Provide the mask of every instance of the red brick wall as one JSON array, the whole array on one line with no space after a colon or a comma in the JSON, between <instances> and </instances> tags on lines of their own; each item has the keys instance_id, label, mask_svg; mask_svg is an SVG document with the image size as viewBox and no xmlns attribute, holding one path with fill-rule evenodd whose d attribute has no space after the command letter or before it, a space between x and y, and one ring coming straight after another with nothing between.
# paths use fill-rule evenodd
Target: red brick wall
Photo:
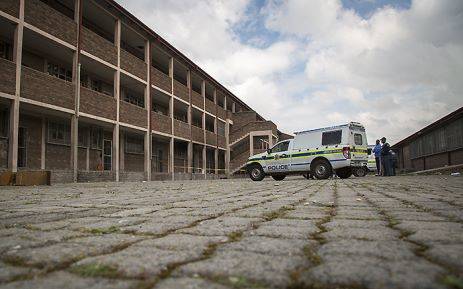
<instances>
[{"instance_id":1,"label":"red brick wall","mask_svg":"<svg viewBox=\"0 0 463 289\"><path fill-rule=\"evenodd\" d=\"M172 119L169 117L152 111L151 116L151 129L157 131L165 133L172 134L171 133L172 123L171 125Z\"/></svg>"},{"instance_id":2,"label":"red brick wall","mask_svg":"<svg viewBox=\"0 0 463 289\"><path fill-rule=\"evenodd\" d=\"M147 127L147 110L138 106L122 101L120 103L120 121L123 122L137 126L145 128Z\"/></svg>"},{"instance_id":3,"label":"red brick wall","mask_svg":"<svg viewBox=\"0 0 463 289\"><path fill-rule=\"evenodd\" d=\"M42 128L42 122L40 118L30 116L21 114L20 116L19 125L21 127L25 127L27 132L26 143L26 156L27 154L26 168L31 169L41 169L41 150ZM49 157L47 154L46 159L48 162Z\"/></svg>"},{"instance_id":4,"label":"red brick wall","mask_svg":"<svg viewBox=\"0 0 463 289\"><path fill-rule=\"evenodd\" d=\"M451 157L451 165L459 165L463 164L463 149L462 149L455 151L451 152L450 159Z\"/></svg>"},{"instance_id":5,"label":"red brick wall","mask_svg":"<svg viewBox=\"0 0 463 289\"><path fill-rule=\"evenodd\" d=\"M80 111L86 113L106 118L116 120L116 101L114 97L107 95L82 87L81 86L80 101Z\"/></svg>"},{"instance_id":6,"label":"red brick wall","mask_svg":"<svg viewBox=\"0 0 463 289\"><path fill-rule=\"evenodd\" d=\"M189 102L189 94L188 89L186 86L175 80L174 81L174 92L173 94L182 99Z\"/></svg>"},{"instance_id":7,"label":"red brick wall","mask_svg":"<svg viewBox=\"0 0 463 289\"><path fill-rule=\"evenodd\" d=\"M100 150L94 149L90 149L89 154L89 170L92 171L97 171L99 163L100 164L102 164L102 160L101 157L102 151Z\"/></svg>"},{"instance_id":8,"label":"red brick wall","mask_svg":"<svg viewBox=\"0 0 463 289\"><path fill-rule=\"evenodd\" d=\"M31 99L42 102L70 109L74 109L74 85L71 83L32 69L26 67L22 67L21 86L21 97Z\"/></svg>"},{"instance_id":9,"label":"red brick wall","mask_svg":"<svg viewBox=\"0 0 463 289\"><path fill-rule=\"evenodd\" d=\"M147 64L143 61L137 57L130 53L122 49L121 50L121 68L127 71L128 72L133 74L144 80L148 79L147 78Z\"/></svg>"},{"instance_id":10,"label":"red brick wall","mask_svg":"<svg viewBox=\"0 0 463 289\"><path fill-rule=\"evenodd\" d=\"M253 122L257 120L257 115L255 112L251 111L249 112L244 112L234 113L233 116L233 126L234 130L236 130L245 125L251 122Z\"/></svg>"},{"instance_id":11,"label":"red brick wall","mask_svg":"<svg viewBox=\"0 0 463 289\"><path fill-rule=\"evenodd\" d=\"M86 159L87 149L85 148L78 148L78 170L86 170Z\"/></svg>"},{"instance_id":12,"label":"red brick wall","mask_svg":"<svg viewBox=\"0 0 463 289\"><path fill-rule=\"evenodd\" d=\"M219 147L226 148L226 138L223 136L218 135L218 142L217 144Z\"/></svg>"},{"instance_id":13,"label":"red brick wall","mask_svg":"<svg viewBox=\"0 0 463 289\"><path fill-rule=\"evenodd\" d=\"M11 61L0 58L0 92L2 92L13 95L15 94L15 71L16 67L15 63L11 62Z\"/></svg>"},{"instance_id":14,"label":"red brick wall","mask_svg":"<svg viewBox=\"0 0 463 289\"><path fill-rule=\"evenodd\" d=\"M142 154L135 154L125 153L124 160L124 171L134 171L143 172L144 170L144 155Z\"/></svg>"},{"instance_id":15,"label":"red brick wall","mask_svg":"<svg viewBox=\"0 0 463 289\"><path fill-rule=\"evenodd\" d=\"M204 141L204 130L195 126L191 126L192 134L192 140L194 141L203 143Z\"/></svg>"},{"instance_id":16,"label":"red brick wall","mask_svg":"<svg viewBox=\"0 0 463 289\"><path fill-rule=\"evenodd\" d=\"M222 118L220 119L225 120L227 119L227 115L225 110L222 108L218 106L217 107L217 117Z\"/></svg>"},{"instance_id":17,"label":"red brick wall","mask_svg":"<svg viewBox=\"0 0 463 289\"><path fill-rule=\"evenodd\" d=\"M203 101L203 97L198 93L194 91L192 91L192 104L193 104L198 107L203 108L204 104Z\"/></svg>"},{"instance_id":18,"label":"red brick wall","mask_svg":"<svg viewBox=\"0 0 463 289\"><path fill-rule=\"evenodd\" d=\"M188 139L190 139L190 128L189 124L174 119L174 135L177 136Z\"/></svg>"},{"instance_id":19,"label":"red brick wall","mask_svg":"<svg viewBox=\"0 0 463 289\"><path fill-rule=\"evenodd\" d=\"M46 149L46 168L53 170L68 170L72 169L71 162L70 163L71 157L71 147L69 146L52 144L47 142Z\"/></svg>"},{"instance_id":20,"label":"red brick wall","mask_svg":"<svg viewBox=\"0 0 463 289\"><path fill-rule=\"evenodd\" d=\"M89 53L102 59L114 65L117 65L117 49L115 45L109 41L102 37L85 27L82 27L82 49Z\"/></svg>"},{"instance_id":21,"label":"red brick wall","mask_svg":"<svg viewBox=\"0 0 463 289\"><path fill-rule=\"evenodd\" d=\"M153 67L151 67L151 73L150 71L151 79L151 84L152 84L170 93L172 92L172 81L170 77L162 72Z\"/></svg>"},{"instance_id":22,"label":"red brick wall","mask_svg":"<svg viewBox=\"0 0 463 289\"><path fill-rule=\"evenodd\" d=\"M16 17L18 18L19 16L19 1L17 0L1 0L0 3L0 10L6 13Z\"/></svg>"},{"instance_id":23,"label":"red brick wall","mask_svg":"<svg viewBox=\"0 0 463 289\"><path fill-rule=\"evenodd\" d=\"M216 115L215 104L215 103L206 98L205 101L205 110L213 114L214 115Z\"/></svg>"},{"instance_id":24,"label":"red brick wall","mask_svg":"<svg viewBox=\"0 0 463 289\"><path fill-rule=\"evenodd\" d=\"M41 1L37 0L27 0L25 3L25 21L35 26L48 33L76 46L77 38L77 23Z\"/></svg>"},{"instance_id":25,"label":"red brick wall","mask_svg":"<svg viewBox=\"0 0 463 289\"><path fill-rule=\"evenodd\" d=\"M216 146L217 144L217 135L213 133L206 130L206 143L212 145Z\"/></svg>"}]
</instances>

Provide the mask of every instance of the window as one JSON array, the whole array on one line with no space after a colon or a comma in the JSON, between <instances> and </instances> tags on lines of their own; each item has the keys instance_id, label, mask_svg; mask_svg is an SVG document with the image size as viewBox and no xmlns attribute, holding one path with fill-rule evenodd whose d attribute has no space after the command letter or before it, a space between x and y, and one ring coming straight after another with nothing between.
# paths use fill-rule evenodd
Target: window
<instances>
[{"instance_id":1,"label":"window","mask_svg":"<svg viewBox=\"0 0 463 289\"><path fill-rule=\"evenodd\" d=\"M48 141L52 143L59 144L70 144L70 130L68 125L64 123L56 122L49 122L48 125Z\"/></svg>"},{"instance_id":2,"label":"window","mask_svg":"<svg viewBox=\"0 0 463 289\"><path fill-rule=\"evenodd\" d=\"M9 118L8 112L6 109L0 109L0 137L4 137L4 138L8 137L8 128L9 130L8 123L9 125L8 116Z\"/></svg>"},{"instance_id":3,"label":"window","mask_svg":"<svg viewBox=\"0 0 463 289\"><path fill-rule=\"evenodd\" d=\"M126 137L125 150L126 153L139 154L143 154L144 152L144 143L143 138L133 137Z\"/></svg>"},{"instance_id":4,"label":"window","mask_svg":"<svg viewBox=\"0 0 463 289\"><path fill-rule=\"evenodd\" d=\"M333 145L340 144L341 142L342 134L342 130L336 130L338 131L323 132L322 135L322 145Z\"/></svg>"},{"instance_id":5,"label":"window","mask_svg":"<svg viewBox=\"0 0 463 289\"><path fill-rule=\"evenodd\" d=\"M12 60L12 56L10 52L11 45L5 42L0 40L0 58L3 58L8 60Z\"/></svg>"},{"instance_id":6,"label":"window","mask_svg":"<svg viewBox=\"0 0 463 289\"><path fill-rule=\"evenodd\" d=\"M101 130L96 128L92 128L91 131L91 148L94 149L101 149L102 147L102 139L103 139L102 135L103 135Z\"/></svg>"},{"instance_id":7,"label":"window","mask_svg":"<svg viewBox=\"0 0 463 289\"><path fill-rule=\"evenodd\" d=\"M87 129L79 127L78 134L78 146L83 148L87 148L88 146Z\"/></svg>"},{"instance_id":8,"label":"window","mask_svg":"<svg viewBox=\"0 0 463 289\"><path fill-rule=\"evenodd\" d=\"M354 136L354 143L357 145L362 145L363 143L363 139L361 134L355 133Z\"/></svg>"},{"instance_id":9,"label":"window","mask_svg":"<svg viewBox=\"0 0 463 289\"><path fill-rule=\"evenodd\" d=\"M287 151L289 147L289 141L285 141L285 142L280 143L276 145L272 148L272 153L281 152Z\"/></svg>"},{"instance_id":10,"label":"window","mask_svg":"<svg viewBox=\"0 0 463 289\"><path fill-rule=\"evenodd\" d=\"M91 89L98 92L102 92L102 85L101 81L92 79L91 82Z\"/></svg>"},{"instance_id":11,"label":"window","mask_svg":"<svg viewBox=\"0 0 463 289\"><path fill-rule=\"evenodd\" d=\"M26 128L20 127L18 133L18 159L17 161L18 167L26 167L27 165L27 152L26 147L27 133Z\"/></svg>"},{"instance_id":12,"label":"window","mask_svg":"<svg viewBox=\"0 0 463 289\"><path fill-rule=\"evenodd\" d=\"M72 71L65 68L55 64L49 62L47 68L48 74L67 81L70 82L72 82Z\"/></svg>"},{"instance_id":13,"label":"window","mask_svg":"<svg viewBox=\"0 0 463 289\"><path fill-rule=\"evenodd\" d=\"M138 106L144 108L144 97L141 97L137 95L130 91L124 91L124 97L123 99L124 101Z\"/></svg>"},{"instance_id":14,"label":"window","mask_svg":"<svg viewBox=\"0 0 463 289\"><path fill-rule=\"evenodd\" d=\"M87 88L89 87L88 82L88 75L81 75L80 80L81 86Z\"/></svg>"},{"instance_id":15,"label":"window","mask_svg":"<svg viewBox=\"0 0 463 289\"><path fill-rule=\"evenodd\" d=\"M221 136L225 136L225 123L221 121L217 121L217 134Z\"/></svg>"}]
</instances>

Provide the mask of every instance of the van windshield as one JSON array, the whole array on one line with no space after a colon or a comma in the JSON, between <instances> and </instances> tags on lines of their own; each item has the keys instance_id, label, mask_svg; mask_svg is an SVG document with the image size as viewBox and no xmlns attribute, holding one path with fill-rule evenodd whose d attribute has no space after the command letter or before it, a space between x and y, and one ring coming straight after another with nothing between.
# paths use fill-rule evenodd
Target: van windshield
<instances>
[{"instance_id":1,"label":"van windshield","mask_svg":"<svg viewBox=\"0 0 463 289\"><path fill-rule=\"evenodd\" d=\"M342 130L335 130L337 131L323 132L322 135L322 145L334 145L339 144L341 143L342 135Z\"/></svg>"}]
</instances>

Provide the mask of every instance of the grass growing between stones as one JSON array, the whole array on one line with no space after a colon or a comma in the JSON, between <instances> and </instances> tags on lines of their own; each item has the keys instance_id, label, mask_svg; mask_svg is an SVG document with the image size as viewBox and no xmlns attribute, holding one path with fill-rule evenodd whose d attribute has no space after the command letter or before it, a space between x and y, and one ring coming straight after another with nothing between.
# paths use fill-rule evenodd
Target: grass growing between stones
<instances>
[{"instance_id":1,"label":"grass growing between stones","mask_svg":"<svg viewBox=\"0 0 463 289\"><path fill-rule=\"evenodd\" d=\"M450 288L461 289L463 289L463 281L462 279L452 275L446 275L442 280L443 284Z\"/></svg>"},{"instance_id":2,"label":"grass growing between stones","mask_svg":"<svg viewBox=\"0 0 463 289\"><path fill-rule=\"evenodd\" d=\"M79 275L83 277L98 277L115 278L119 276L119 274L117 268L101 264L93 263L91 264L77 265L77 266L70 268L70 272Z\"/></svg>"},{"instance_id":3,"label":"grass growing between stones","mask_svg":"<svg viewBox=\"0 0 463 289\"><path fill-rule=\"evenodd\" d=\"M94 234L100 234L98 235L106 234L117 233L121 231L119 227L113 226L109 226L111 227L103 228L99 228L85 229L82 231Z\"/></svg>"}]
</instances>

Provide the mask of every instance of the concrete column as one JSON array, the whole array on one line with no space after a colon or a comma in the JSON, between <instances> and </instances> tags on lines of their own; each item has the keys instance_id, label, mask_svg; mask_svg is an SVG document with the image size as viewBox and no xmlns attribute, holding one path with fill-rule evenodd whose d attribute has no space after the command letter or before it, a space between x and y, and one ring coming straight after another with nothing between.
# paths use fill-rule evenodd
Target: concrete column
<instances>
[{"instance_id":1,"label":"concrete column","mask_svg":"<svg viewBox=\"0 0 463 289\"><path fill-rule=\"evenodd\" d=\"M217 175L219 174L218 163L218 155L219 151L216 147L214 156L215 168L215 174Z\"/></svg>"},{"instance_id":2,"label":"concrete column","mask_svg":"<svg viewBox=\"0 0 463 289\"><path fill-rule=\"evenodd\" d=\"M113 169L115 173L115 179L118 183L119 177L120 167L119 169L120 161L119 162L120 154L120 135L119 137L120 129L119 125L120 103L120 45L121 25L121 21L117 18L115 26L115 44L117 48L117 69L115 73L115 79L114 84L116 103L116 123L114 127L113 134Z\"/></svg>"},{"instance_id":3,"label":"concrete column","mask_svg":"<svg viewBox=\"0 0 463 289\"><path fill-rule=\"evenodd\" d=\"M171 78L171 92L169 93L173 94L174 77L174 59L172 56L169 61L169 75Z\"/></svg>"},{"instance_id":4,"label":"concrete column","mask_svg":"<svg viewBox=\"0 0 463 289\"><path fill-rule=\"evenodd\" d=\"M41 131L41 169L44 170L45 170L46 164L46 121L45 117L42 117L41 122L42 126Z\"/></svg>"},{"instance_id":5,"label":"concrete column","mask_svg":"<svg viewBox=\"0 0 463 289\"><path fill-rule=\"evenodd\" d=\"M174 137L170 138L170 148L169 155L170 167L170 171L172 176L172 180L174 180L174 174L175 170L174 165L175 164L174 159Z\"/></svg>"},{"instance_id":6,"label":"concrete column","mask_svg":"<svg viewBox=\"0 0 463 289\"><path fill-rule=\"evenodd\" d=\"M91 136L91 131L89 128L87 131L87 141L86 158L86 170L87 172L90 171L90 154Z\"/></svg>"},{"instance_id":7,"label":"concrete column","mask_svg":"<svg viewBox=\"0 0 463 289\"><path fill-rule=\"evenodd\" d=\"M202 155L203 169L203 173L206 179L207 164L206 159L206 147L204 144L203 149Z\"/></svg>"},{"instance_id":8,"label":"concrete column","mask_svg":"<svg viewBox=\"0 0 463 289\"><path fill-rule=\"evenodd\" d=\"M193 143L190 141L188 144L187 159L188 173L193 173Z\"/></svg>"},{"instance_id":9,"label":"concrete column","mask_svg":"<svg viewBox=\"0 0 463 289\"><path fill-rule=\"evenodd\" d=\"M270 149L273 145L273 136L272 131L270 131L268 137L268 145Z\"/></svg>"},{"instance_id":10,"label":"concrete column","mask_svg":"<svg viewBox=\"0 0 463 289\"><path fill-rule=\"evenodd\" d=\"M12 172L17 172L18 164L18 149L19 115L19 109L20 103L19 99L20 95L21 68L22 58L22 49L24 24L24 0L19 0L19 15L20 21L16 27L14 36L13 59L16 65L16 81L15 94L14 99L11 101L9 113L10 112L9 128L8 167Z\"/></svg>"},{"instance_id":11,"label":"concrete column","mask_svg":"<svg viewBox=\"0 0 463 289\"><path fill-rule=\"evenodd\" d=\"M77 183L78 162L78 118L75 114L71 116L71 161L73 173L73 181Z\"/></svg>"},{"instance_id":12,"label":"concrete column","mask_svg":"<svg viewBox=\"0 0 463 289\"><path fill-rule=\"evenodd\" d=\"M226 120L225 129L226 144L225 161L225 173L228 179L229 176L230 178L230 154L229 135L230 130L229 123L230 125L229 120Z\"/></svg>"},{"instance_id":13,"label":"concrete column","mask_svg":"<svg viewBox=\"0 0 463 289\"><path fill-rule=\"evenodd\" d=\"M254 152L253 145L254 140L252 139L254 139L254 135L252 131L249 136L250 147L249 148L250 152L250 156L251 156L255 153L252 152Z\"/></svg>"},{"instance_id":14,"label":"concrete column","mask_svg":"<svg viewBox=\"0 0 463 289\"><path fill-rule=\"evenodd\" d=\"M125 171L125 147L126 135L125 133L121 131L119 134L120 140L120 156L119 163L120 161L119 167L119 171L121 172Z\"/></svg>"},{"instance_id":15,"label":"concrete column","mask_svg":"<svg viewBox=\"0 0 463 289\"><path fill-rule=\"evenodd\" d=\"M144 166L146 178L147 182L151 180L151 161L152 153L151 130L151 124L150 126L151 120L150 116L151 114L151 91L150 72L151 52L150 45L150 41L145 41L145 62L147 65L147 80L148 84L145 90L145 106L147 110L147 116L148 130L145 134L144 153L145 153L144 158L145 163Z\"/></svg>"}]
</instances>

